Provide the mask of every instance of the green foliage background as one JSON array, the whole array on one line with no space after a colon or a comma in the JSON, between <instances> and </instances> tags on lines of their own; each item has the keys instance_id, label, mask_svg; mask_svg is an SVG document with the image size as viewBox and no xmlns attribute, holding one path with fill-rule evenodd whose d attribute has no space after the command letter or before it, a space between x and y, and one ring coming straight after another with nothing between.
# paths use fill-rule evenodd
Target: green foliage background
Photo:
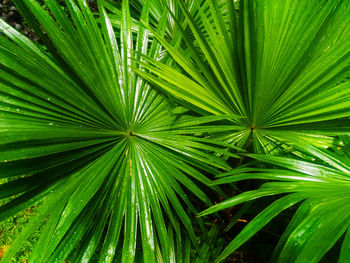
<instances>
[{"instance_id":1,"label":"green foliage background","mask_svg":"<svg viewBox=\"0 0 350 263\"><path fill-rule=\"evenodd\" d=\"M1 230L7 236L0 241L6 252L1 262L67 262L232 262L270 262L289 263L332 262L347 263L350 258L350 162L349 145L350 125L350 1L302 0L213 0L193 1L133 0L127 1L99 0L94 2L83 0L48 1L18 0L13 2L27 21L21 27L15 22L0 20L0 198L2 202L0 209ZM33 42L21 33L27 34L40 42Z\"/></svg>"}]
</instances>

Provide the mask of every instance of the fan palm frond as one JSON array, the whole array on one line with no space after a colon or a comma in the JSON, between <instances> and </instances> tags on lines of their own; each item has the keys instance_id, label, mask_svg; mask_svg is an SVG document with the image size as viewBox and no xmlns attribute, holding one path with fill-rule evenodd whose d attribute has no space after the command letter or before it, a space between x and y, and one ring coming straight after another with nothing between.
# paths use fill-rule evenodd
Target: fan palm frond
<instances>
[{"instance_id":1,"label":"fan palm frond","mask_svg":"<svg viewBox=\"0 0 350 263\"><path fill-rule=\"evenodd\" d=\"M0 218L5 219L33 204L40 202L40 209L21 233L3 258L3 262L9 262L35 230L40 228L41 234L31 256L30 262L63 262L68 256L75 262L87 262L97 259L101 262L122 262L129 263L135 260L136 250L141 244L143 262L156 262L157 254L166 262L171 262L172 241L168 239L168 225L179 233L183 227L194 247L198 249L197 239L189 216L198 213L191 201L195 198L209 205L210 201L203 189L210 181L202 171L215 173L220 169L228 170L229 166L211 152L224 152L228 145L192 136L207 130L200 125L227 117L202 117L178 116L171 112L168 102L132 71L131 66L135 65L134 59L146 54L155 59L159 59L161 49L158 43L149 41L149 33L140 23L135 43L131 27L129 1L123 1L120 34L118 41L102 1L98 1L100 12L98 25L85 0L65 0L69 17L56 1L45 1L49 12L35 0L15 1L18 7L39 30L49 52L43 50L0 19L0 88L0 174L2 181L0 198L10 200L0 208ZM145 1L141 16L147 22L149 1ZM157 30L160 34L165 32L165 23L160 23ZM221 191L216 186L211 189Z\"/></svg>"},{"instance_id":2,"label":"fan palm frond","mask_svg":"<svg viewBox=\"0 0 350 263\"><path fill-rule=\"evenodd\" d=\"M150 73L138 71L140 75L177 99L202 114L231 114L243 116L239 119L233 119L236 125L231 131L221 134L222 139L242 146L248 143L254 147L257 153L275 153L297 138L302 138L309 142L317 142L320 147L329 147L334 141L331 135L348 134L343 126L350 127L348 118L350 111L349 97L350 25L350 7L347 1L313 1L241 0L238 12L233 1L227 1L226 6L229 16L219 8L216 0L206 0L213 23L207 19L207 8L200 7L197 14L204 26L204 32L200 24L184 5L179 2L195 40L191 41L184 37L187 48L184 52L178 49L164 39L162 34L158 34L148 27L182 69L183 73L151 58L142 64ZM181 22L177 27L182 28Z\"/></svg>"}]
</instances>

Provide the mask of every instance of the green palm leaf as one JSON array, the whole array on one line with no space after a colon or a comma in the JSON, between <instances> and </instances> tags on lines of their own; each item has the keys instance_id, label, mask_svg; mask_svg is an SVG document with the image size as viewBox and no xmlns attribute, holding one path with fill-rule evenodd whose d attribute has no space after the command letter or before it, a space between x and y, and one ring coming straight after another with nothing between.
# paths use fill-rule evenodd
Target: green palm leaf
<instances>
[{"instance_id":1,"label":"green palm leaf","mask_svg":"<svg viewBox=\"0 0 350 263\"><path fill-rule=\"evenodd\" d=\"M203 117L180 116L172 112L168 102L132 71L130 67L135 66L134 59L146 54L155 59L161 59L161 49L158 43L149 41L149 33L140 23L136 39L133 35L128 1L123 1L120 35L117 39L111 22L100 0L99 25L84 0L65 0L69 13L69 18L57 1L45 1L50 13L35 0L15 1L33 25L39 23L37 27L48 46L49 54L0 20L0 81L0 150L1 198L9 201L0 208L0 219L5 219L40 201L39 213L30 220L4 257L2 262L10 262L33 232L40 228L41 234L31 255L30 262L63 262L68 256L74 262L132 262L137 259L137 249L141 244L143 262L154 262L161 257L164 263L174 258L172 240L168 240L168 226L180 233L182 227L195 248L199 249L190 216L196 214L197 210L191 202L194 198L209 205L210 201L202 188L211 182L202 172L217 173L219 169L229 170L229 166L211 152L223 153L236 157L225 150L231 145L193 136L213 128L202 124L228 118L225 116ZM147 0L140 16L146 22L149 16ZM157 31L161 33L165 31L165 22L159 24ZM218 187L210 188L220 192Z\"/></svg>"},{"instance_id":2,"label":"green palm leaf","mask_svg":"<svg viewBox=\"0 0 350 263\"><path fill-rule=\"evenodd\" d=\"M179 1L172 0L167 2L160 0L153 0L148 3L149 11L149 22L151 25L156 27L162 19L166 20L166 24L164 33L169 39L179 37L178 33L179 29L175 20L180 21L185 28L185 33L187 38L193 39L193 37L184 18L185 18L181 9ZM210 9L208 3L204 0L198 1L190 0L183 1L187 7L189 12L196 17L196 21L200 24L200 28L204 30L204 26L201 20L201 17L197 15L199 8L203 9L209 20L212 24L213 20L210 14ZM104 6L112 12L108 15L111 21L112 25L116 27L116 29L120 28L122 19L121 7L121 3L113 0L104 0ZM130 2L131 28L133 32L137 32L139 25L143 7L146 1L144 0L134 0ZM228 12L225 3L226 0L219 0L217 2L220 9L227 18ZM169 15L168 10L173 13ZM164 12L168 14L164 17ZM175 15L175 19L171 17Z\"/></svg>"},{"instance_id":3,"label":"green palm leaf","mask_svg":"<svg viewBox=\"0 0 350 263\"><path fill-rule=\"evenodd\" d=\"M257 190L246 192L231 198L202 212L201 215L206 215L229 207L244 202L267 196L282 194L288 194L273 202L251 221L234 239L225 249L218 258L217 262L221 261L238 248L280 213L286 209L298 203L302 202L292 219L276 247L272 262L319 262L325 254L350 228L349 200L350 182L350 155L346 152L337 152L320 150L310 145L308 146L316 152L314 156L319 163L300 160L293 158L270 156L253 154L249 155L258 160L285 168L285 170L275 169L246 169L246 171L239 169L223 174L221 178L217 180L215 184L227 183L250 179L263 179L271 181L264 184ZM347 234L342 246L341 255L338 262L347 262L349 241Z\"/></svg>"},{"instance_id":4,"label":"green palm leaf","mask_svg":"<svg viewBox=\"0 0 350 263\"><path fill-rule=\"evenodd\" d=\"M245 145L250 137L256 152L271 153L278 152L279 147L286 148L285 144L294 141L295 136L318 142L319 146L330 146L333 139L328 136L331 129L341 132L341 128L349 115L349 74L350 28L349 23L350 7L346 1L293 1L241 0L238 13L232 1L227 1L226 8L220 9L217 1L207 0L205 7L199 8L197 16L192 15L183 4L179 4L195 39L194 42L184 37L187 49L182 51L166 41L161 34L157 34L148 27L182 69L183 73L149 57L144 65L150 73L138 71L139 75L159 86L163 91L172 95L185 104L190 104L194 109L203 114L227 114L242 115L241 119L233 119L237 127L235 131L225 132L220 136L223 140ZM212 22L208 18L208 5ZM181 30L182 26L179 21L178 26Z\"/></svg>"}]
</instances>

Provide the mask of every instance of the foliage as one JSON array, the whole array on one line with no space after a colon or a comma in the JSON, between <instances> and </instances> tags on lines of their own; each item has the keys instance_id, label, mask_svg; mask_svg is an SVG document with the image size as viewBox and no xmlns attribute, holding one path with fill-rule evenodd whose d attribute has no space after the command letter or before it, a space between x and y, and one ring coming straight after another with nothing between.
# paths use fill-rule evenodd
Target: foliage
<instances>
[{"instance_id":1,"label":"foliage","mask_svg":"<svg viewBox=\"0 0 350 263\"><path fill-rule=\"evenodd\" d=\"M30 207L24 211L0 223L0 258L2 258L8 249L10 245L15 239L23 229L28 222L30 218L36 214L37 207ZM34 233L31 239L22 246L21 251L14 260L14 262L26 262L30 255L33 245L38 238L40 232L38 231Z\"/></svg>"},{"instance_id":2,"label":"foliage","mask_svg":"<svg viewBox=\"0 0 350 263\"><path fill-rule=\"evenodd\" d=\"M350 156L347 152L350 109L350 7L346 1L309 0L244 0L238 1L224 0L181 1L143 0L123 1L97 0L98 13L91 11L86 0L45 1L17 0L15 4L45 46L37 45L0 19L0 180L0 197L5 202L0 208L0 220L5 220L34 205L40 205L1 260L8 263L19 254L27 240L35 242L28 262L149 262L221 262L283 211L299 204L272 257L275 262L319 262L328 250L345 234L339 259L343 263L349 260L349 190ZM227 242L224 226L212 222L227 222L217 213L211 217L196 217L235 207L228 229L248 210L252 201L273 195L272 202L250 222L231 242ZM257 180L269 181L260 186ZM236 206L249 201L246 206Z\"/></svg>"},{"instance_id":3,"label":"foliage","mask_svg":"<svg viewBox=\"0 0 350 263\"><path fill-rule=\"evenodd\" d=\"M253 169L253 170L237 168L227 173L214 183L219 184L251 179L262 179L271 181L262 185L259 189L243 193L214 206L202 212L202 216L244 202L267 196L286 194L272 203L250 222L225 249L219 257L218 261L226 257L246 241L282 211L298 203L302 202L285 231L276 248L273 260L275 262L319 262L324 255L345 232L349 233L350 219L349 198L350 154L345 152L333 152L315 149L320 163L309 162L292 158L251 154L250 156L258 160L270 163L286 169ZM346 262L350 258L349 241L349 234L346 234L342 247L339 262Z\"/></svg>"},{"instance_id":4,"label":"foliage","mask_svg":"<svg viewBox=\"0 0 350 263\"><path fill-rule=\"evenodd\" d=\"M44 219L48 219L31 256L31 262L63 260L78 246L79 253L74 256L74 261L89 261L97 249L101 261L111 262L117 250L122 253L122 262L134 261L136 250L135 244L140 230L144 261L154 262L158 245L161 252L158 256L169 262L171 255L171 248L167 238L167 225L170 221L174 229L180 234L179 223L183 225L193 244L197 244L191 221L183 206L188 207L190 213L198 213L192 204L186 191L206 204L211 204L205 193L195 181L205 186L211 181L200 172L204 170L215 172L218 168L228 170L228 165L222 160L208 153L229 146L221 143L216 146L190 134L206 131L200 125L205 122L218 120L223 118L195 118L171 113L166 101L131 71L133 49L139 53L147 53L155 58L159 57L160 47L155 43L148 48L148 33L141 25L134 45L130 25L128 2L123 2L122 12L124 18L121 27L120 44L116 41L112 27L106 12L101 6L100 13L103 23L100 29L92 14L82 1L77 5L71 1L66 1L72 20L66 17L62 8L54 1L46 2L52 17L36 1L21 1L16 3L19 9L33 14L50 40L49 49L57 51L50 56L1 21L1 28L6 37L1 37L2 110L2 145L1 160L2 178L11 178L10 182L1 185L1 197L20 195L15 199L1 207L1 218L5 218L40 200L44 201L37 215L12 245L4 257L5 262L18 252L23 241L30 237ZM146 20L148 9L146 5L142 15ZM164 31L164 23L159 26L159 32ZM37 23L29 15L28 20Z\"/></svg>"},{"instance_id":5,"label":"foliage","mask_svg":"<svg viewBox=\"0 0 350 263\"><path fill-rule=\"evenodd\" d=\"M216 1L207 1L214 23L205 23L207 15L203 7L197 11L204 26L204 30L186 9L184 5L180 5L195 38L195 43L185 40L188 49L184 53L162 39L162 35L152 31L185 73L180 72L157 61L148 58L149 64L144 66L157 76L138 71L140 75L156 84L163 90L202 114L232 114L242 117L231 119L235 124L225 130L221 136L223 140L242 146L246 144L251 134L255 152L273 154L284 143L293 142L295 138L301 138L319 146L329 147L333 140L326 135L334 135L348 129L342 127L344 121L338 119L349 116L349 35L349 5L343 1L262 1L241 1L240 9L237 14L231 0L227 2L229 20L223 12L218 12L219 8Z\"/></svg>"}]
</instances>

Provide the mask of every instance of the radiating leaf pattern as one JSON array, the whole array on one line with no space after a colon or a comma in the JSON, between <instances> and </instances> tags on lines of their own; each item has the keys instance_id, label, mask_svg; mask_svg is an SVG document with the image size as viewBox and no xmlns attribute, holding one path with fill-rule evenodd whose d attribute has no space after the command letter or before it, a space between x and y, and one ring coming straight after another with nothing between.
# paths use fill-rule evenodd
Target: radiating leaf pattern
<instances>
[{"instance_id":1,"label":"radiating leaf pattern","mask_svg":"<svg viewBox=\"0 0 350 263\"><path fill-rule=\"evenodd\" d=\"M350 235L349 192L350 158L349 151L350 81L350 5L344 0L239 0L183 0L179 1L147 0L97 0L98 13L92 13L86 0L14 0L18 9L41 39L41 44L33 43L0 19L0 199L6 204L0 207L0 220L4 220L33 205L40 207L0 261L11 263L28 239L40 228L40 236L35 245L29 262L130 262L194 262L198 263L221 262L283 211L292 207L297 208L272 257L272 262L287 263L317 262L344 236L338 262L349 262ZM260 188L234 196L198 214L202 216L263 197L276 196L273 202L248 224L226 247L222 227L195 216L199 209L198 204L210 206L209 192L225 196L219 185L226 184L228 190L236 181L267 180ZM245 154L237 168L229 157L240 158L233 152L242 148L255 154ZM239 218L249 206L244 206L233 218ZM213 184L210 174L218 175ZM251 157L258 162L245 162ZM236 224L234 219L226 229Z\"/></svg>"},{"instance_id":2,"label":"radiating leaf pattern","mask_svg":"<svg viewBox=\"0 0 350 263\"><path fill-rule=\"evenodd\" d=\"M226 1L226 14L216 0L207 0L198 11L196 16L192 15L183 4L179 4L196 41L188 40L185 36L187 51L181 51L164 39L162 34L154 33L158 41L163 45L186 74L151 58L144 65L150 72L138 71L139 74L182 102L203 114L227 114L242 115L240 119L232 119L237 124L232 130L223 132L220 136L222 140L235 143L241 146L248 144L253 145L255 152L272 154L277 152L296 137L315 142L320 146L329 147L333 140L330 135L347 131L341 130L345 121L348 128L348 119L350 106L349 101L350 7L347 1L339 1L313 0L309 1L297 0L280 1L276 0L241 0L238 12L233 1ZM208 8L212 22L208 19Z\"/></svg>"},{"instance_id":3,"label":"radiating leaf pattern","mask_svg":"<svg viewBox=\"0 0 350 263\"><path fill-rule=\"evenodd\" d=\"M0 198L16 197L0 208L0 219L5 219L41 200L39 212L22 232L5 255L2 262L9 262L35 230L41 227L41 234L29 262L63 262L68 257L74 262L132 262L137 259L137 249L142 249L142 261L152 263L161 258L163 262L182 262L182 257L177 258L173 252L175 245L168 238L172 231L179 233L185 231L182 237L191 240L193 246L199 248L189 215L197 213L188 195L207 204L211 203L203 189L210 181L202 171L215 173L220 169L228 170L229 166L211 152L224 152L228 145L194 137L194 133L206 132L210 127L202 124L228 118L224 116L204 117L187 117L171 112L168 102L133 72L131 67L136 65L134 60L146 54L155 59L161 59L161 46L149 40L149 32L139 23L137 33L133 33L128 1L122 1L120 33L117 38L102 1L98 1L100 13L98 23L89 9L85 0L65 0L68 15L57 1L45 1L48 11L35 0L14 1L32 26L42 31L38 33L47 45L48 53L0 20L0 84L0 177L8 181L0 185ZM145 1L140 18L147 22L149 1ZM159 34L165 33L166 19L156 28ZM216 186L211 189L221 191Z\"/></svg>"}]
</instances>

